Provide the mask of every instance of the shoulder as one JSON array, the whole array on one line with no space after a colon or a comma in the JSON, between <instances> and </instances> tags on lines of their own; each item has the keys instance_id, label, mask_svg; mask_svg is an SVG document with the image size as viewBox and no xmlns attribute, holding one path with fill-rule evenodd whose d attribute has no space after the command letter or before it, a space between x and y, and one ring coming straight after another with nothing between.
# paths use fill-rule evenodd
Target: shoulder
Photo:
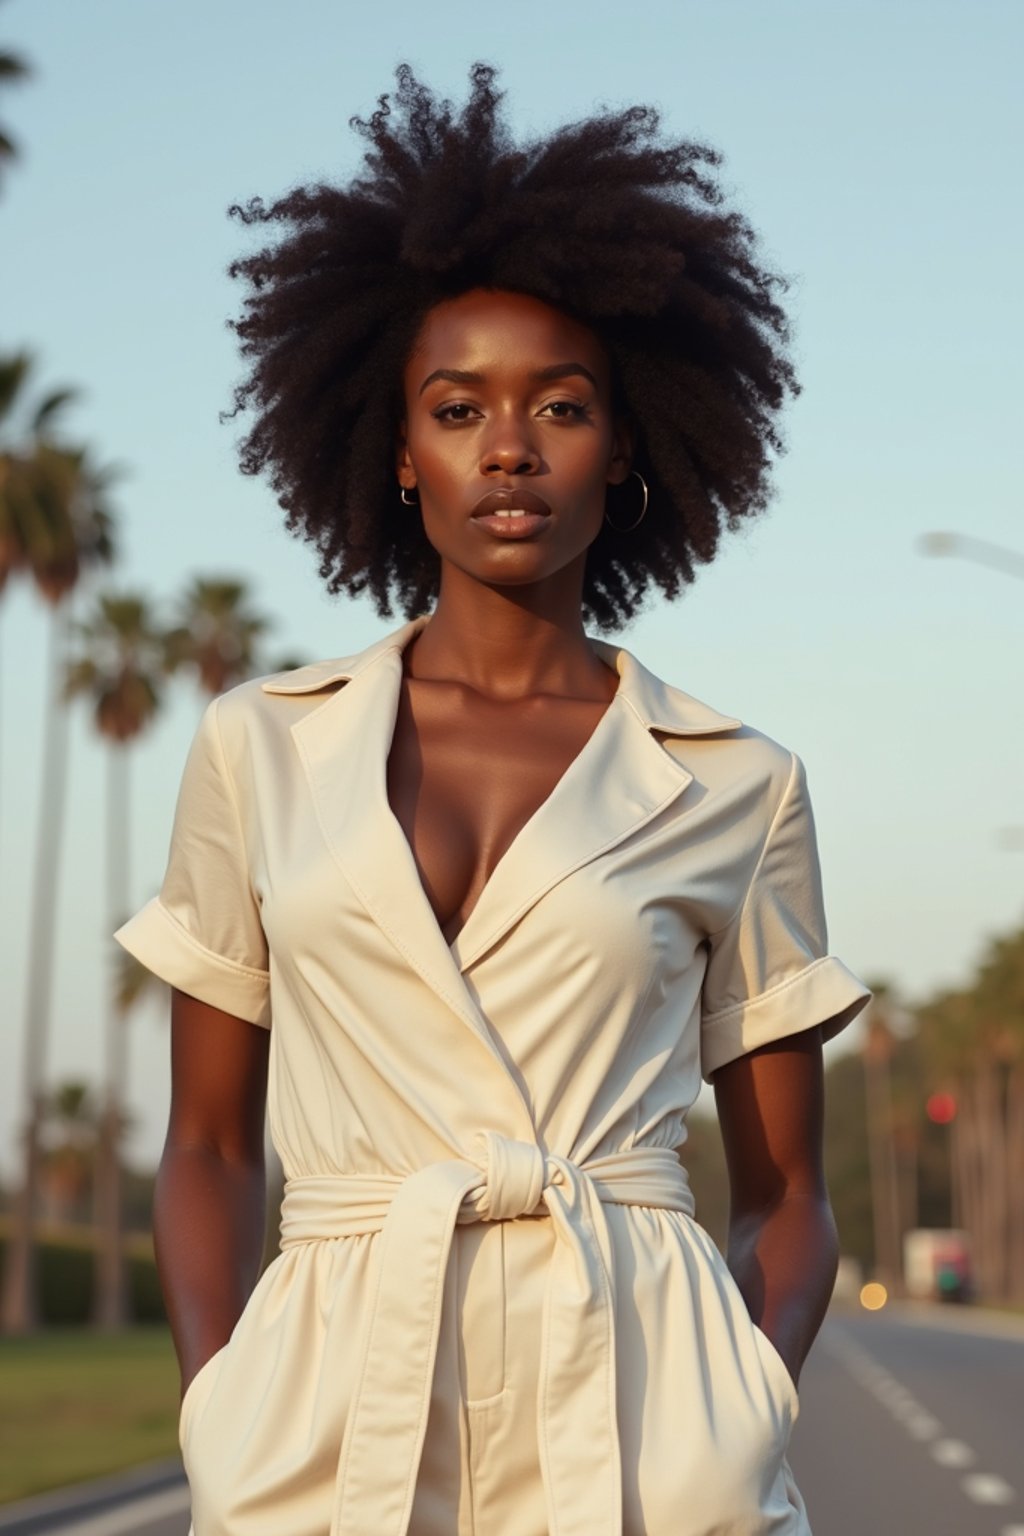
<instances>
[{"instance_id":1,"label":"shoulder","mask_svg":"<svg viewBox=\"0 0 1024 1536\"><path fill-rule=\"evenodd\" d=\"M794 778L803 772L801 760L789 746L734 714L722 712L673 683L649 675L657 684L657 709L648 713L664 749L710 788L726 791L739 785L756 789L777 804Z\"/></svg>"},{"instance_id":2,"label":"shoulder","mask_svg":"<svg viewBox=\"0 0 1024 1536\"><path fill-rule=\"evenodd\" d=\"M215 738L229 763L233 764L250 754L256 743L287 735L293 725L306 714L322 706L349 678L345 666L347 658L335 658L286 671L266 674L249 679L227 690L210 701L204 714L200 732Z\"/></svg>"},{"instance_id":3,"label":"shoulder","mask_svg":"<svg viewBox=\"0 0 1024 1536\"><path fill-rule=\"evenodd\" d=\"M656 735L664 749L698 779L721 789L738 780L759 782L783 790L793 770L794 754L774 737L741 719L738 715L725 712L691 693L674 680L651 669L627 648L604 642L595 643L599 656L619 671L624 698L649 731Z\"/></svg>"},{"instance_id":4,"label":"shoulder","mask_svg":"<svg viewBox=\"0 0 1024 1536\"><path fill-rule=\"evenodd\" d=\"M730 824L750 821L754 825L767 828L786 798L804 784L803 763L794 752L764 732L745 724L727 734L697 738L685 737L663 737L661 743L664 750L692 775L699 792L727 818Z\"/></svg>"},{"instance_id":5,"label":"shoulder","mask_svg":"<svg viewBox=\"0 0 1024 1536\"><path fill-rule=\"evenodd\" d=\"M237 685L220 696L219 709L225 728L242 728L262 719L290 724L321 705L349 681L397 647L405 634L418 628L422 621L411 621L396 633L386 633L362 648L345 655L319 660L296 668L261 675Z\"/></svg>"}]
</instances>

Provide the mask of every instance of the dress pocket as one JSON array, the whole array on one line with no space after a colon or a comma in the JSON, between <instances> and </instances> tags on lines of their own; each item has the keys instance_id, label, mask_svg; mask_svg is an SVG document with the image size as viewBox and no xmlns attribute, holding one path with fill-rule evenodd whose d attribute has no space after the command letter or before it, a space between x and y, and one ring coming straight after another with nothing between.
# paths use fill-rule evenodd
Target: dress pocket
<instances>
[{"instance_id":1,"label":"dress pocket","mask_svg":"<svg viewBox=\"0 0 1024 1536\"><path fill-rule=\"evenodd\" d=\"M187 1387L180 1405L178 1423L178 1435L179 1447L183 1450L188 1429L197 1401L209 1382L212 1368L219 1360L228 1346L227 1341L207 1359L192 1378Z\"/></svg>"},{"instance_id":2,"label":"dress pocket","mask_svg":"<svg viewBox=\"0 0 1024 1536\"><path fill-rule=\"evenodd\" d=\"M800 1399L798 1390L789 1370L777 1348L760 1326L751 1320L753 1331L768 1379L775 1384L775 1388L780 1394L789 1412L790 1424L794 1424L800 1412Z\"/></svg>"},{"instance_id":3,"label":"dress pocket","mask_svg":"<svg viewBox=\"0 0 1024 1536\"><path fill-rule=\"evenodd\" d=\"M506 1222L481 1222L457 1228L458 1240L456 1290L461 1390L467 1409L485 1408L501 1398L507 1386L507 1337Z\"/></svg>"}]
</instances>

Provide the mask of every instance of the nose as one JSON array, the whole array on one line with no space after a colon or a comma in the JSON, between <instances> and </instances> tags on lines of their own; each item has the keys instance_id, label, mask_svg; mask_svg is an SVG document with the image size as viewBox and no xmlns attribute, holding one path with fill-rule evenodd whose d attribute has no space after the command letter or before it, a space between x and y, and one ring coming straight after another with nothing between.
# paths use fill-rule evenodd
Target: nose
<instances>
[{"instance_id":1,"label":"nose","mask_svg":"<svg viewBox=\"0 0 1024 1536\"><path fill-rule=\"evenodd\" d=\"M523 424L515 418L506 418L495 424L482 453L479 467L483 475L515 475L536 473L541 463L540 456Z\"/></svg>"}]
</instances>

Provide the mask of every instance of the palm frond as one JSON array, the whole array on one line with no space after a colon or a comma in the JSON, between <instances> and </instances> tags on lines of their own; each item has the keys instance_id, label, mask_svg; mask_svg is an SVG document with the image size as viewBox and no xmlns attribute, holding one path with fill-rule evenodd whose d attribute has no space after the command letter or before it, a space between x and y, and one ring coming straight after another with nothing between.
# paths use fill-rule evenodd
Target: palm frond
<instances>
[{"instance_id":1,"label":"palm frond","mask_svg":"<svg viewBox=\"0 0 1024 1536\"><path fill-rule=\"evenodd\" d=\"M27 60L6 50L0 51L0 82L7 85L25 80L31 76L32 70Z\"/></svg>"},{"instance_id":2,"label":"palm frond","mask_svg":"<svg viewBox=\"0 0 1024 1536\"><path fill-rule=\"evenodd\" d=\"M158 714L166 671L164 661L164 634L153 618L150 602L142 593L128 591L99 594L90 612L73 627L75 652L64 676L67 696L83 696L91 702L94 721L99 734L112 743L125 745L144 732Z\"/></svg>"},{"instance_id":3,"label":"palm frond","mask_svg":"<svg viewBox=\"0 0 1024 1536\"><path fill-rule=\"evenodd\" d=\"M32 360L29 354L21 352L16 354L0 356L0 421L4 420L11 412L19 398L32 368Z\"/></svg>"},{"instance_id":4,"label":"palm frond","mask_svg":"<svg viewBox=\"0 0 1024 1536\"><path fill-rule=\"evenodd\" d=\"M271 625L270 619L251 605L248 583L242 578L223 575L193 578L177 606L178 622L167 638L167 663L169 671L193 670L205 692L213 696L261 671L258 640Z\"/></svg>"},{"instance_id":5,"label":"palm frond","mask_svg":"<svg viewBox=\"0 0 1024 1536\"><path fill-rule=\"evenodd\" d=\"M31 429L34 436L41 437L46 436L55 419L64 408L78 396L79 391L73 388L65 387L50 392L37 406L31 421Z\"/></svg>"},{"instance_id":6,"label":"palm frond","mask_svg":"<svg viewBox=\"0 0 1024 1536\"><path fill-rule=\"evenodd\" d=\"M115 1002L118 1012L123 1016L127 1014L144 998L167 990L167 984L145 967L130 952L122 951L119 958Z\"/></svg>"}]
</instances>

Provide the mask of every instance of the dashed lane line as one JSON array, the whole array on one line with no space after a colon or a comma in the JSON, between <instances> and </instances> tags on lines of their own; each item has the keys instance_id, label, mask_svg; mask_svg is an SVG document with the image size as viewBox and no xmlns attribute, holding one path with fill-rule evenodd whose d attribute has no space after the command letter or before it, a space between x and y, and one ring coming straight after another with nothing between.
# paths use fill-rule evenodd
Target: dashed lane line
<instances>
[{"instance_id":1,"label":"dashed lane line","mask_svg":"<svg viewBox=\"0 0 1024 1536\"><path fill-rule=\"evenodd\" d=\"M978 1504L990 1506L1001 1506L1011 1503L1015 1496L1013 1488L1003 1479L997 1475L979 1473L968 1475L961 1480L961 1486L968 1497Z\"/></svg>"},{"instance_id":2,"label":"dashed lane line","mask_svg":"<svg viewBox=\"0 0 1024 1536\"><path fill-rule=\"evenodd\" d=\"M904 1426L913 1438L928 1445L932 1458L939 1466L964 1473L960 1480L961 1491L975 1504L991 1507L1007 1506L1017 1497L1014 1488L999 1475L980 1471L967 1472L978 1460L976 1453L963 1441L944 1436L940 1422L916 1401L912 1393L858 1344L843 1334L829 1338L828 1348L841 1362L852 1376ZM999 1536L1024 1536L1024 1525L1017 1524L1004 1527Z\"/></svg>"},{"instance_id":3,"label":"dashed lane line","mask_svg":"<svg viewBox=\"0 0 1024 1536\"><path fill-rule=\"evenodd\" d=\"M953 1439L943 1439L935 1442L931 1447L931 1453L934 1459L939 1465L953 1469L960 1469L972 1466L978 1460L973 1450L963 1442Z\"/></svg>"},{"instance_id":4,"label":"dashed lane line","mask_svg":"<svg viewBox=\"0 0 1024 1536\"><path fill-rule=\"evenodd\" d=\"M925 1442L933 1439L941 1433L941 1426L938 1420L927 1412L919 1409L912 1415L908 1415L904 1421L906 1427L913 1438ZM1024 1536L1024 1529L1020 1535Z\"/></svg>"}]
</instances>

